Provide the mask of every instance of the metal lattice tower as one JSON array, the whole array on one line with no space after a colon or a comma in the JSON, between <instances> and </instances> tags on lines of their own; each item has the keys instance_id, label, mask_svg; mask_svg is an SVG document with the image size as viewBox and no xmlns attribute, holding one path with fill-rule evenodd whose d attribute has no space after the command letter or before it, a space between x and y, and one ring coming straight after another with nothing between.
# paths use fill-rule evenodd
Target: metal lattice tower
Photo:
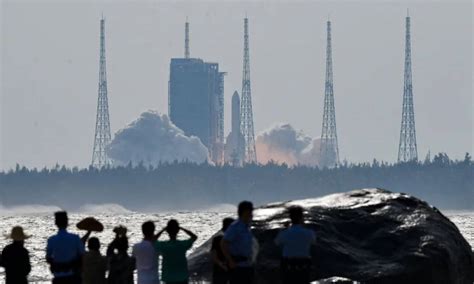
<instances>
[{"instance_id":1,"label":"metal lattice tower","mask_svg":"<svg viewBox=\"0 0 474 284\"><path fill-rule=\"evenodd\" d=\"M402 117L400 135L398 158L398 162L406 162L416 160L418 159L417 152L417 148L415 124L412 83L411 43L410 26L410 18L407 13L406 22L405 49L404 78L404 87L402 111Z\"/></svg>"},{"instance_id":2,"label":"metal lattice tower","mask_svg":"<svg viewBox=\"0 0 474 284\"><path fill-rule=\"evenodd\" d=\"M185 29L185 58L190 58L189 38L189 23L187 19L186 18Z\"/></svg>"},{"instance_id":3,"label":"metal lattice tower","mask_svg":"<svg viewBox=\"0 0 474 284\"><path fill-rule=\"evenodd\" d=\"M224 79L227 72L219 72L219 81L217 101L217 136L215 142L217 146L217 156L215 162L218 164L224 164L224 147L225 143L224 124Z\"/></svg>"},{"instance_id":4,"label":"metal lattice tower","mask_svg":"<svg viewBox=\"0 0 474 284\"><path fill-rule=\"evenodd\" d=\"M243 68L242 90L241 101L241 132L244 137L245 145L245 163L256 163L257 161L255 142L253 118L252 103L251 93L250 70L249 41L248 28L248 20L247 16L244 20L244 45Z\"/></svg>"},{"instance_id":5,"label":"metal lattice tower","mask_svg":"<svg viewBox=\"0 0 474 284\"><path fill-rule=\"evenodd\" d=\"M326 61L325 95L324 100L324 107L320 151L320 167L331 167L336 166L339 162L339 153L337 137L335 107L334 101L333 80L332 53L331 36L331 22L327 21L327 38Z\"/></svg>"},{"instance_id":6,"label":"metal lattice tower","mask_svg":"<svg viewBox=\"0 0 474 284\"><path fill-rule=\"evenodd\" d=\"M111 142L111 136L108 104L107 89L106 68L105 45L105 20L103 17L100 22L100 64L99 73L98 96L96 120L95 134L92 161L92 166L99 168L111 165L111 162L106 153L106 146Z\"/></svg>"}]
</instances>

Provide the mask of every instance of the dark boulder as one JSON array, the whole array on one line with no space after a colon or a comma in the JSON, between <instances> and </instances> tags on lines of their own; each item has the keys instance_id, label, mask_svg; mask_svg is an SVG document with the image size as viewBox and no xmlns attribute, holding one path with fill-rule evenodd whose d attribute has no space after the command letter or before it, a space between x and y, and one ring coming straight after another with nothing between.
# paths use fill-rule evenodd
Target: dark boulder
<instances>
[{"instance_id":1,"label":"dark boulder","mask_svg":"<svg viewBox=\"0 0 474 284\"><path fill-rule=\"evenodd\" d=\"M284 209L295 204L304 207L308 227L316 231L318 241L312 252L314 265L313 280L337 276L343 277L366 283L433 283L472 284L474 280L473 261L470 246L453 223L435 208L416 198L402 193L394 193L379 189L364 189L317 198L270 204L256 209L252 230L260 245L260 250L256 265L258 283L279 283L279 259L281 251L274 243L274 239L279 231L286 227L289 221ZM209 254L210 242L208 241L191 254L189 262L191 274L198 280L209 280L211 270Z\"/></svg>"}]
</instances>

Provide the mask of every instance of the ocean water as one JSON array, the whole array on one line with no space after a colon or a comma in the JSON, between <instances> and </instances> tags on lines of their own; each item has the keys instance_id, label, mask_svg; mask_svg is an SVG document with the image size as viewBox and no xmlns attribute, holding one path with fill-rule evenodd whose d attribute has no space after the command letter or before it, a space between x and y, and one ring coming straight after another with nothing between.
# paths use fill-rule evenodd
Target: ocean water
<instances>
[{"instance_id":1,"label":"ocean water","mask_svg":"<svg viewBox=\"0 0 474 284\"><path fill-rule=\"evenodd\" d=\"M182 226L196 233L200 237L194 247L197 247L214 234L220 227L222 219L233 214L220 211L216 212L172 212L152 214L136 213L123 210L112 210L114 213L100 213L98 208L87 208L87 212L70 214L70 231L78 233L82 235L84 232L77 231L74 224L83 218L92 215L99 219L105 226L104 232L95 234L102 242L102 250L105 254L106 245L115 237L111 229L118 225L125 225L129 230L129 236L131 245L141 240L141 225L144 221L151 220L157 224L157 228L162 228L171 217L178 220ZM30 253L32 268L30 283L47 283L51 276L45 260L45 247L47 238L51 235L55 234L56 230L51 212L53 208L22 208L18 211L0 211L0 249L10 242L5 236L13 226L20 225L24 227L26 233L32 236L26 242L26 246ZM446 211L445 214L455 223L472 247L474 247L474 211ZM4 274L0 267L0 283L4 282Z\"/></svg>"}]
</instances>

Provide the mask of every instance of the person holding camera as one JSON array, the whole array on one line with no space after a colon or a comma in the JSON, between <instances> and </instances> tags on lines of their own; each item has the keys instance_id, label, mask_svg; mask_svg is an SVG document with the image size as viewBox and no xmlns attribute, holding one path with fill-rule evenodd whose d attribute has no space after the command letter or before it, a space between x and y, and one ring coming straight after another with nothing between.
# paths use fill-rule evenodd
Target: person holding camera
<instances>
[{"instance_id":1,"label":"person holding camera","mask_svg":"<svg viewBox=\"0 0 474 284\"><path fill-rule=\"evenodd\" d=\"M128 238L126 235L127 231L127 227L119 226L112 231L116 234L114 239L109 246L107 250L107 254L109 266L108 284L133 284L134 280L133 273L135 269L135 258L129 255L127 251L129 247Z\"/></svg>"}]
</instances>

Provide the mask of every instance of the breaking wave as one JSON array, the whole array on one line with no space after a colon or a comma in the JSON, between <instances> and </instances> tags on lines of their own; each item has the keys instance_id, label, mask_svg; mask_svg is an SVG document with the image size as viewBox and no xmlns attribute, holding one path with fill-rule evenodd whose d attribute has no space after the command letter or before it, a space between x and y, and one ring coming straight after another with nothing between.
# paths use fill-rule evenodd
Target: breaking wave
<instances>
[{"instance_id":1,"label":"breaking wave","mask_svg":"<svg viewBox=\"0 0 474 284\"><path fill-rule=\"evenodd\" d=\"M43 205L37 204L33 204L31 205L8 206L4 206L0 205L0 215L4 216L15 215L28 215L45 214L49 214L61 210L61 208L56 206Z\"/></svg>"}]
</instances>

